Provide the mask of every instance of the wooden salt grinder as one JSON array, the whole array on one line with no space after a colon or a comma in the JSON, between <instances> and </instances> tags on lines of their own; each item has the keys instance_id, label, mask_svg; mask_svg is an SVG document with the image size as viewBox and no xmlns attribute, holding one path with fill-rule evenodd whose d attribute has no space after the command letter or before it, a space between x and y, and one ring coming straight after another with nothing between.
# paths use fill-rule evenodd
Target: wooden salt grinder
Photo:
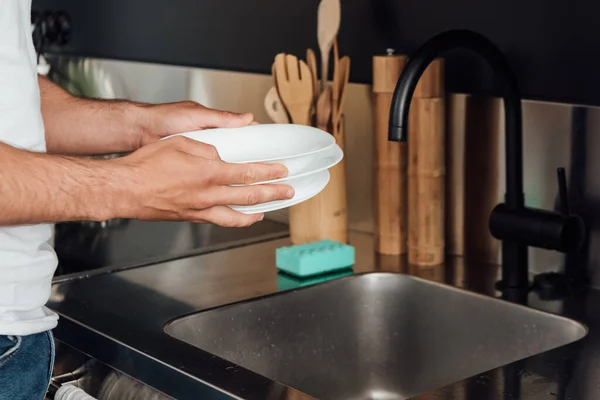
<instances>
[{"instance_id":1,"label":"wooden salt grinder","mask_svg":"<svg viewBox=\"0 0 600 400\"><path fill-rule=\"evenodd\" d=\"M406 177L407 163L407 144L388 141L388 131L390 110L393 93L399 77L406 63L406 57L397 55L390 51L386 55L373 57L373 100L374 120L374 183L375 249L379 254L390 255L398 255L407 253L407 181Z\"/></svg>"},{"instance_id":2,"label":"wooden salt grinder","mask_svg":"<svg viewBox=\"0 0 600 400\"><path fill-rule=\"evenodd\" d=\"M442 59L438 59L431 63L422 76L416 88L410 107L408 134L408 257L410 264L425 266L438 265L444 263L445 245L445 117L444 63Z\"/></svg>"}]
</instances>

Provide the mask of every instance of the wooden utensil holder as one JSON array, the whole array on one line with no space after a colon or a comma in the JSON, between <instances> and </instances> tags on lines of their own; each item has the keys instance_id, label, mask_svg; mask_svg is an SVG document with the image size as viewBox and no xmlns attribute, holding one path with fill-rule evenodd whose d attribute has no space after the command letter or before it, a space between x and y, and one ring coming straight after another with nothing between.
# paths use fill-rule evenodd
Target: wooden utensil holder
<instances>
[{"instance_id":1,"label":"wooden utensil holder","mask_svg":"<svg viewBox=\"0 0 600 400\"><path fill-rule=\"evenodd\" d=\"M348 243L348 226L346 180L345 157L341 162L329 169L331 179L325 189L314 197L290 208L289 213L289 221L290 237L293 244L302 244L326 239L344 243ZM342 115L339 128L331 130L339 146L344 150L343 136L344 120Z\"/></svg>"}]
</instances>

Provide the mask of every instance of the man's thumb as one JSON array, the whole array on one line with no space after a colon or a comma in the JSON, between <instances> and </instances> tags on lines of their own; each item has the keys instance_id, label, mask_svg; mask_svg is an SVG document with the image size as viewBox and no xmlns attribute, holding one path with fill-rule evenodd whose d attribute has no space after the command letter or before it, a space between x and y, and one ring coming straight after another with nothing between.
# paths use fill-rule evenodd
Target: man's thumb
<instances>
[{"instance_id":1,"label":"man's thumb","mask_svg":"<svg viewBox=\"0 0 600 400\"><path fill-rule=\"evenodd\" d=\"M206 127L221 128L219 127L227 128L231 128L247 126L253 122L254 118L253 113L244 113L242 114L219 110L208 109L205 118L205 123Z\"/></svg>"}]
</instances>

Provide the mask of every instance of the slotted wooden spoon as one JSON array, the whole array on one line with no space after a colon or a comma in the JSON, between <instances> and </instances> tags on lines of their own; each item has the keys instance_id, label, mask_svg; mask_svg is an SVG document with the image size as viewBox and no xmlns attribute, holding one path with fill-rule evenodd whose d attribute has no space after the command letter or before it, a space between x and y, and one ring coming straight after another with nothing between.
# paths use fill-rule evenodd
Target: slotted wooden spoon
<instances>
[{"instance_id":1,"label":"slotted wooden spoon","mask_svg":"<svg viewBox=\"0 0 600 400\"><path fill-rule=\"evenodd\" d=\"M290 122L287 112L281 100L277 91L276 87L272 87L267 93L265 97L264 103L265 109L268 115L274 123L281 124L285 124Z\"/></svg>"}]
</instances>

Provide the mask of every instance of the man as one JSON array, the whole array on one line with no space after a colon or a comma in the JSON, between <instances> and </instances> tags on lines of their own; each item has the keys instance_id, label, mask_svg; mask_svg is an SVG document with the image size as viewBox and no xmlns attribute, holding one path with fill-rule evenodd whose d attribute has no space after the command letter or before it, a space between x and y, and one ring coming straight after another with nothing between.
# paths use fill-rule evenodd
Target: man
<instances>
[{"instance_id":1,"label":"man","mask_svg":"<svg viewBox=\"0 0 600 400\"><path fill-rule=\"evenodd\" d=\"M75 98L45 79L36 76L36 60L29 23L31 0L7 0L2 3L0 14L0 400L31 400L42 399L49 383L53 362L53 340L50 332L57 324L57 315L44 307L50 292L51 279L57 264L56 255L48 243L51 232L49 223L73 220L106 220L112 218L134 218L148 220L176 220L213 223L233 227L250 225L262 219L263 215L245 215L234 211L225 205L246 205L291 198L294 190L284 185L229 186L233 184L254 182L287 176L285 167L278 165L250 165L228 164L220 160L215 149L210 146L181 137L158 141L162 137L175 133L211 127L240 127L250 124L254 118L249 114L239 115L208 109L191 102L161 105L143 105L126 102L102 102ZM110 160L97 160L74 156L132 151L126 157Z\"/></svg>"}]
</instances>

